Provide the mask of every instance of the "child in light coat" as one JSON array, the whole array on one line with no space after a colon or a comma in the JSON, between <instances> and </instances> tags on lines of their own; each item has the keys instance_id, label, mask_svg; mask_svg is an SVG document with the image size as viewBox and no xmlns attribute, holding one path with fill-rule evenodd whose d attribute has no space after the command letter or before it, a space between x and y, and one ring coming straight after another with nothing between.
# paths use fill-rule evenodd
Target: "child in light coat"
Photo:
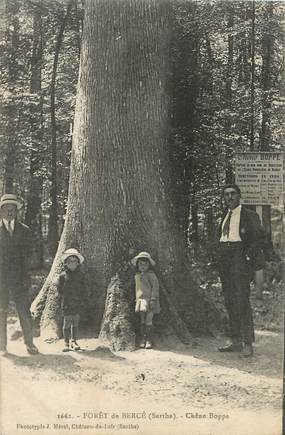
<instances>
[{"instance_id":1,"label":"child in light coat","mask_svg":"<svg viewBox=\"0 0 285 435\"><path fill-rule=\"evenodd\" d=\"M140 324L141 338L140 347L148 349L152 348L152 338L153 318L154 314L158 314L160 312L159 293L159 283L156 275L152 268L156 264L148 252L140 252L137 256L132 259L132 264L136 267L137 271L135 275L135 289L136 303L135 310L140 316Z\"/></svg>"}]
</instances>

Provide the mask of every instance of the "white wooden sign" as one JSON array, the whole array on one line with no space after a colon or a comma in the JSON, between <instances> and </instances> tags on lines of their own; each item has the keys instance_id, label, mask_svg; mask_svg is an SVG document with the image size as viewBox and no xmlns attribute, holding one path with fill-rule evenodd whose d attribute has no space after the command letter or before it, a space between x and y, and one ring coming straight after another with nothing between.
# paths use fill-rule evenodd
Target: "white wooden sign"
<instances>
[{"instance_id":1,"label":"white wooden sign","mask_svg":"<svg viewBox=\"0 0 285 435\"><path fill-rule=\"evenodd\" d=\"M235 176L236 184L240 187L242 194L242 203L249 205L266 205L283 206L283 163L284 155L280 152L238 152L235 156Z\"/></svg>"}]
</instances>

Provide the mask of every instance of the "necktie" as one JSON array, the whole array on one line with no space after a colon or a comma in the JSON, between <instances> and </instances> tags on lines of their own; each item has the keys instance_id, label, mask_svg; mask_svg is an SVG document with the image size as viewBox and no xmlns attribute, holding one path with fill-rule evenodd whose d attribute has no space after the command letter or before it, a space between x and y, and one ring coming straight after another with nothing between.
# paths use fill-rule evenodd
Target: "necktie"
<instances>
[{"instance_id":1,"label":"necktie","mask_svg":"<svg viewBox=\"0 0 285 435\"><path fill-rule=\"evenodd\" d=\"M225 222L223 228L223 236L229 237L230 223L232 212L230 209L226 222L225 220Z\"/></svg>"},{"instance_id":2,"label":"necktie","mask_svg":"<svg viewBox=\"0 0 285 435\"><path fill-rule=\"evenodd\" d=\"M11 221L8 221L8 224L7 229L11 237L13 235L13 231Z\"/></svg>"}]
</instances>

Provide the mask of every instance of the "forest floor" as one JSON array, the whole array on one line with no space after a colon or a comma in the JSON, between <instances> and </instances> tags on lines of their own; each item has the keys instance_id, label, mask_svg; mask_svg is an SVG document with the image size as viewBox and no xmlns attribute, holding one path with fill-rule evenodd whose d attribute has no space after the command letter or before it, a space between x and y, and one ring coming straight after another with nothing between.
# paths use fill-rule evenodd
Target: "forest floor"
<instances>
[{"instance_id":1,"label":"forest floor","mask_svg":"<svg viewBox=\"0 0 285 435\"><path fill-rule=\"evenodd\" d=\"M220 354L216 348L224 342L224 337L194 337L190 345L183 345L174 337L155 338L155 348L151 350L140 349L133 352L113 352L93 337L92 332L82 334L80 339L81 351L62 353L63 340L50 343L45 342L39 337L34 339L41 353L35 356L27 355L19 330L19 324L13 310L10 314L8 326L8 355L0 359L1 388L0 393L0 435L37 434L64 435L71 431L74 435L109 435L120 434L159 435L281 435L282 431L283 342L284 308L283 298L284 284L273 264L268 267L262 298L252 289L252 304L256 329L255 353L253 359L242 359L236 354ZM220 283L212 273L204 282L211 282L205 289L219 309L223 309L223 301L220 295ZM46 273L33 274L33 287L35 294L43 283ZM202 276L201 271L197 269L197 275Z\"/></svg>"},{"instance_id":2,"label":"forest floor","mask_svg":"<svg viewBox=\"0 0 285 435\"><path fill-rule=\"evenodd\" d=\"M195 338L190 345L183 345L171 336L163 340L156 338L156 347L151 350L140 349L133 352L113 352L92 337L80 339L82 351L62 353L63 340L47 344L38 337L35 341L40 351L40 355L28 356L21 338L8 342L9 355L1 359L1 435L12 435L32 433L62 435L71 432L75 434L97 434L112 435L118 432L122 434L211 435L281 435L282 381L283 334L276 331L258 330L256 335L255 356L251 359L240 359L237 354L222 354L217 352L217 347L224 340L215 338L203 337ZM10 317L9 330L10 335L17 324Z\"/></svg>"}]
</instances>

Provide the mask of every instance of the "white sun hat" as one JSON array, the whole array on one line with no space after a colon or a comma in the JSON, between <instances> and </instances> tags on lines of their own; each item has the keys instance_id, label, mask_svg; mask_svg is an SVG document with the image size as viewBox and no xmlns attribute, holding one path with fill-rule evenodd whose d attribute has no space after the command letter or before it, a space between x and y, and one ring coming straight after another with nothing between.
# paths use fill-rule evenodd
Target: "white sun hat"
<instances>
[{"instance_id":1,"label":"white sun hat","mask_svg":"<svg viewBox=\"0 0 285 435\"><path fill-rule=\"evenodd\" d=\"M150 254L147 252L141 252L131 260L131 263L135 266L138 260L141 259L148 259L152 266L155 266L156 263L155 262L152 258Z\"/></svg>"},{"instance_id":2,"label":"white sun hat","mask_svg":"<svg viewBox=\"0 0 285 435\"><path fill-rule=\"evenodd\" d=\"M68 257L73 256L77 257L81 265L84 262L84 258L77 249L73 248L68 248L62 255L62 257L63 263Z\"/></svg>"},{"instance_id":3,"label":"white sun hat","mask_svg":"<svg viewBox=\"0 0 285 435\"><path fill-rule=\"evenodd\" d=\"M22 204L21 203L18 199L16 195L12 194L5 194L1 197L0 202L0 209L3 205L10 204L16 205L16 206L18 210L22 208Z\"/></svg>"}]
</instances>

